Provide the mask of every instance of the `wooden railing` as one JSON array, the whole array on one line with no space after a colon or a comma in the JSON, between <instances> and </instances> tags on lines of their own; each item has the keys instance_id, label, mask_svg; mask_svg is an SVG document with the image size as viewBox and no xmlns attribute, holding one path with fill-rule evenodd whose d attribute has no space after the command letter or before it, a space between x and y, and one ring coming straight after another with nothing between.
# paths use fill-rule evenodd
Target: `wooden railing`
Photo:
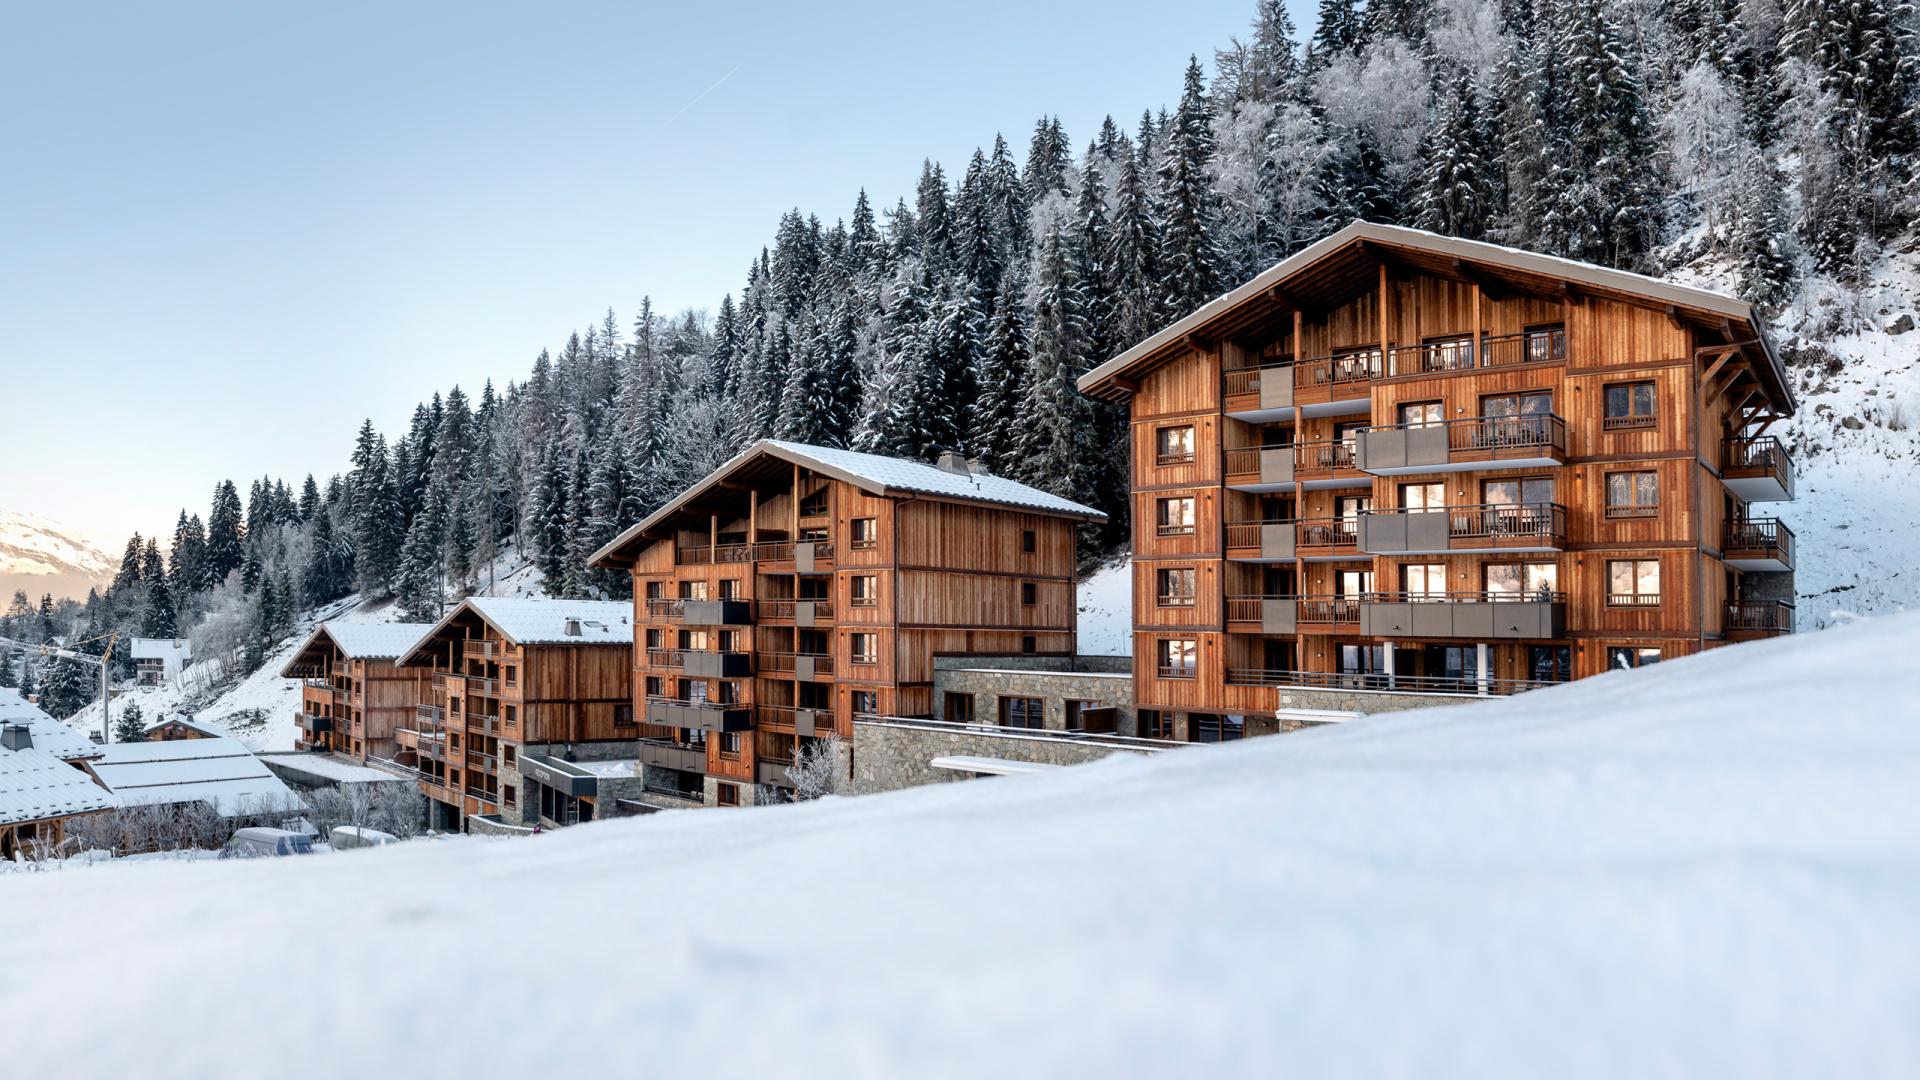
<instances>
[{"instance_id":1,"label":"wooden railing","mask_svg":"<svg viewBox=\"0 0 1920 1080\"><path fill-rule=\"evenodd\" d=\"M794 671L796 658L810 658L813 662L815 672L819 674L833 674L834 660L830 654L814 653L801 653L774 651L756 653L756 664L760 673L787 672Z\"/></svg>"},{"instance_id":2,"label":"wooden railing","mask_svg":"<svg viewBox=\"0 0 1920 1080\"><path fill-rule=\"evenodd\" d=\"M497 652L496 643L490 640L468 640L463 642L462 651L464 656L482 659L491 659Z\"/></svg>"},{"instance_id":3,"label":"wooden railing","mask_svg":"<svg viewBox=\"0 0 1920 1080\"><path fill-rule=\"evenodd\" d=\"M1355 546L1357 542L1358 517L1300 519L1296 523L1296 547L1304 549L1317 549Z\"/></svg>"},{"instance_id":4,"label":"wooden railing","mask_svg":"<svg viewBox=\"0 0 1920 1080\"><path fill-rule=\"evenodd\" d=\"M1396 346L1391 351L1391 374L1395 376L1424 375L1535 363L1565 362L1568 342L1563 328L1506 335L1481 335L1477 345L1471 336L1419 344Z\"/></svg>"},{"instance_id":5,"label":"wooden railing","mask_svg":"<svg viewBox=\"0 0 1920 1080\"><path fill-rule=\"evenodd\" d=\"M1266 603L1280 601L1294 603L1297 623L1319 625L1328 625L1359 622L1359 598L1350 596L1317 595L1313 596L1287 595L1239 595L1227 597L1227 622L1259 622L1263 620L1263 607Z\"/></svg>"},{"instance_id":6,"label":"wooden railing","mask_svg":"<svg viewBox=\"0 0 1920 1080\"><path fill-rule=\"evenodd\" d=\"M415 708L416 719L430 723L436 726L444 725L446 713L445 707L422 704L417 704Z\"/></svg>"},{"instance_id":7,"label":"wooden railing","mask_svg":"<svg viewBox=\"0 0 1920 1080\"><path fill-rule=\"evenodd\" d=\"M1789 566L1793 565L1793 532L1779 519L1768 519L1734 520L1726 522L1723 553L1740 552L1766 552Z\"/></svg>"},{"instance_id":8,"label":"wooden railing","mask_svg":"<svg viewBox=\"0 0 1920 1080\"><path fill-rule=\"evenodd\" d=\"M1240 475L1257 475L1261 470L1261 453L1267 450L1286 450L1284 445L1274 447L1248 447L1230 448L1225 451L1225 471L1229 476Z\"/></svg>"},{"instance_id":9,"label":"wooden railing","mask_svg":"<svg viewBox=\"0 0 1920 1080\"><path fill-rule=\"evenodd\" d=\"M1794 606L1783 601L1737 601L1729 604L1724 629L1729 632L1751 632L1788 633L1792 631Z\"/></svg>"},{"instance_id":10,"label":"wooden railing","mask_svg":"<svg viewBox=\"0 0 1920 1080\"><path fill-rule=\"evenodd\" d=\"M1291 519L1278 519L1269 521L1242 521L1228 522L1225 527L1227 548L1260 548L1262 544L1261 535L1263 527L1277 525L1292 525Z\"/></svg>"},{"instance_id":11,"label":"wooden railing","mask_svg":"<svg viewBox=\"0 0 1920 1080\"><path fill-rule=\"evenodd\" d=\"M1772 476L1790 493L1792 489L1792 462L1786 447L1774 435L1745 438L1733 438L1725 441L1722 475Z\"/></svg>"},{"instance_id":12,"label":"wooden railing","mask_svg":"<svg viewBox=\"0 0 1920 1080\"><path fill-rule=\"evenodd\" d=\"M1567 445L1565 420L1554 413L1512 416L1482 416L1421 423L1373 426L1369 431L1405 431L1436 427L1446 428L1449 451L1494 451L1497 455L1506 451L1552 449L1564 453Z\"/></svg>"},{"instance_id":13,"label":"wooden railing","mask_svg":"<svg viewBox=\"0 0 1920 1080\"><path fill-rule=\"evenodd\" d=\"M1339 355L1306 359L1293 364L1295 388L1311 388L1362 384L1381 378L1385 372L1382 355L1376 346Z\"/></svg>"},{"instance_id":14,"label":"wooden railing","mask_svg":"<svg viewBox=\"0 0 1920 1080\"><path fill-rule=\"evenodd\" d=\"M1295 443L1295 467L1298 472L1324 472L1354 468L1353 443L1344 440L1334 441L1330 440Z\"/></svg>"},{"instance_id":15,"label":"wooden railing","mask_svg":"<svg viewBox=\"0 0 1920 1080\"><path fill-rule=\"evenodd\" d=\"M1229 685L1338 690L1362 690L1436 693L1505 695L1557 685L1566 680L1545 680L1479 679L1470 675L1455 677L1397 675L1381 672L1337 673L1245 668L1229 668L1226 681Z\"/></svg>"},{"instance_id":16,"label":"wooden railing","mask_svg":"<svg viewBox=\"0 0 1920 1080\"><path fill-rule=\"evenodd\" d=\"M764 541L756 543L737 543L676 547L676 562L681 565L733 564L767 561L791 561L794 557L795 541ZM834 545L829 541L800 541L813 544L815 559L832 559Z\"/></svg>"},{"instance_id":17,"label":"wooden railing","mask_svg":"<svg viewBox=\"0 0 1920 1080\"><path fill-rule=\"evenodd\" d=\"M799 597L762 600L754 601L756 619L766 621L786 621L795 618L797 603L812 603L815 618L829 619L833 618L833 601L829 598Z\"/></svg>"},{"instance_id":18,"label":"wooden railing","mask_svg":"<svg viewBox=\"0 0 1920 1080\"><path fill-rule=\"evenodd\" d=\"M657 668L677 669L684 666L684 655L686 650L662 648L648 648L645 653L647 666Z\"/></svg>"},{"instance_id":19,"label":"wooden railing","mask_svg":"<svg viewBox=\"0 0 1920 1080\"><path fill-rule=\"evenodd\" d=\"M1559 503L1536 502L1458 505L1432 509L1391 509L1362 511L1366 515L1379 518L1419 514L1446 514L1450 540L1503 540L1531 538L1563 545L1567 534L1567 508Z\"/></svg>"}]
</instances>

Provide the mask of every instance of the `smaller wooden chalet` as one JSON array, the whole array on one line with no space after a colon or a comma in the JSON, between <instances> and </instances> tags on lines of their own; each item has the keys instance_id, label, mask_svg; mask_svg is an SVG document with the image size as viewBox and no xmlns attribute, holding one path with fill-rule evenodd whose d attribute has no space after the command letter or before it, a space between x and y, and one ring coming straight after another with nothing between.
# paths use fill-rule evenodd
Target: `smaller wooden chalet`
<instances>
[{"instance_id":1,"label":"smaller wooden chalet","mask_svg":"<svg viewBox=\"0 0 1920 1080\"><path fill-rule=\"evenodd\" d=\"M401 763L415 767L439 828L511 828L566 824L612 813L612 803L640 784L631 686L633 637L632 608L623 602L474 597L462 602L401 653L399 666L424 678L414 713L397 732Z\"/></svg>"},{"instance_id":2,"label":"smaller wooden chalet","mask_svg":"<svg viewBox=\"0 0 1920 1080\"><path fill-rule=\"evenodd\" d=\"M19 721L0 721L0 859L8 860L62 842L67 822L73 818L110 809L115 805L114 796L100 785L84 767L63 759L58 750L37 747L32 730Z\"/></svg>"},{"instance_id":3,"label":"smaller wooden chalet","mask_svg":"<svg viewBox=\"0 0 1920 1080\"><path fill-rule=\"evenodd\" d=\"M135 662L137 681L140 686L159 686L173 682L192 659L191 641L184 638L136 638L131 641L130 653Z\"/></svg>"},{"instance_id":4,"label":"smaller wooden chalet","mask_svg":"<svg viewBox=\"0 0 1920 1080\"><path fill-rule=\"evenodd\" d=\"M71 725L55 719L36 705L26 700L16 689L0 688L0 726L17 725L26 731L37 749L50 753L62 761L78 765L98 758L103 751L100 745Z\"/></svg>"},{"instance_id":5,"label":"smaller wooden chalet","mask_svg":"<svg viewBox=\"0 0 1920 1080\"><path fill-rule=\"evenodd\" d=\"M144 738L149 741L164 741L191 740L222 737L222 732L197 724L183 713L154 720L143 729Z\"/></svg>"},{"instance_id":6,"label":"smaller wooden chalet","mask_svg":"<svg viewBox=\"0 0 1920 1080\"><path fill-rule=\"evenodd\" d=\"M302 701L298 715L300 748L336 752L362 762L370 758L392 760L400 752L397 731L410 721L422 697L427 673L424 669L400 669L395 662L399 655L413 645L429 627L423 623L386 623L334 620L318 626L282 669L281 676L303 680Z\"/></svg>"}]
</instances>

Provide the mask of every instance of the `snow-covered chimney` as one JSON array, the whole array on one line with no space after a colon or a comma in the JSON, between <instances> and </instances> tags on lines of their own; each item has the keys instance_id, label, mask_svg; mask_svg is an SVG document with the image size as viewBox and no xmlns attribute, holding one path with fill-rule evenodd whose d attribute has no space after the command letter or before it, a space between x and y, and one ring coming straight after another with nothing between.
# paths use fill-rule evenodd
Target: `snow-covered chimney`
<instances>
[{"instance_id":1,"label":"snow-covered chimney","mask_svg":"<svg viewBox=\"0 0 1920 1080\"><path fill-rule=\"evenodd\" d=\"M564 630L565 635L571 637L580 637L582 633L581 621L576 618L570 618L565 621Z\"/></svg>"},{"instance_id":2,"label":"snow-covered chimney","mask_svg":"<svg viewBox=\"0 0 1920 1080\"><path fill-rule=\"evenodd\" d=\"M30 730L25 724L9 723L0 728L0 747L10 751L18 751L32 748L33 743Z\"/></svg>"},{"instance_id":3,"label":"snow-covered chimney","mask_svg":"<svg viewBox=\"0 0 1920 1080\"><path fill-rule=\"evenodd\" d=\"M938 461L938 469L963 476L972 475L968 460L963 454L956 451L941 451Z\"/></svg>"}]
</instances>

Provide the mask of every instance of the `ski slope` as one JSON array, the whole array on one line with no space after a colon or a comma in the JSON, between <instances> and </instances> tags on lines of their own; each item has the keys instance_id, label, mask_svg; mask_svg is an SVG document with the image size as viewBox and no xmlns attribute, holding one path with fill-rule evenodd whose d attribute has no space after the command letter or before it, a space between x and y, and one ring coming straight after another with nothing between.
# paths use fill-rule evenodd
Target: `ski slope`
<instances>
[{"instance_id":1,"label":"ski slope","mask_svg":"<svg viewBox=\"0 0 1920 1080\"><path fill-rule=\"evenodd\" d=\"M1920 689L1909 660L1920 648L1920 612L1623 672L1482 705L1383 716L1310 732L1038 774L798 806L662 814L513 840L455 839L273 862L153 862L72 868L0 879L11 932L0 972L0 1010L33 1019L10 1029L7 1071L21 1076L297 1078L404 1074L904 1077L1443 1076L1463 1077L1920 1076ZM196 1033L181 1037L181 1001L192 1000Z\"/></svg>"}]
</instances>

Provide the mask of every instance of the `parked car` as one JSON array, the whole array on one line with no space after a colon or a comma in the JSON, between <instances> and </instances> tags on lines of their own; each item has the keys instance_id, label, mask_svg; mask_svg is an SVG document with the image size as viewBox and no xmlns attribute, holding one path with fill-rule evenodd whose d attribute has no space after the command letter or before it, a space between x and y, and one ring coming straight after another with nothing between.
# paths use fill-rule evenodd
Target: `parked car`
<instances>
[{"instance_id":1,"label":"parked car","mask_svg":"<svg viewBox=\"0 0 1920 1080\"><path fill-rule=\"evenodd\" d=\"M336 826L330 832L330 844L335 851L358 848L382 846L399 842L399 838L389 833L361 826Z\"/></svg>"},{"instance_id":2,"label":"parked car","mask_svg":"<svg viewBox=\"0 0 1920 1080\"><path fill-rule=\"evenodd\" d=\"M267 827L248 827L236 831L222 851L222 858L270 857L309 854L313 852L312 838L304 834L283 829Z\"/></svg>"}]
</instances>

